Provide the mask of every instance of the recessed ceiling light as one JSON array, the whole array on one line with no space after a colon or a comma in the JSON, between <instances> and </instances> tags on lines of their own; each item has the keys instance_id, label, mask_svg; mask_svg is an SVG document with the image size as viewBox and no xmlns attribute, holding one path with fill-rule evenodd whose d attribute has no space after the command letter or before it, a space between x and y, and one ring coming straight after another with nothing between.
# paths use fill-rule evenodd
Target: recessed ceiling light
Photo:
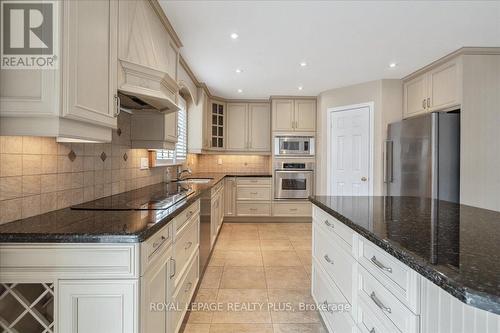
<instances>
[{"instance_id":1,"label":"recessed ceiling light","mask_svg":"<svg viewBox=\"0 0 500 333\"><path fill-rule=\"evenodd\" d=\"M236 33L231 33L230 37L233 39L236 39L240 36Z\"/></svg>"},{"instance_id":2,"label":"recessed ceiling light","mask_svg":"<svg viewBox=\"0 0 500 333\"><path fill-rule=\"evenodd\" d=\"M238 93L242 93L244 91L242 89L238 89L237 91Z\"/></svg>"},{"instance_id":3,"label":"recessed ceiling light","mask_svg":"<svg viewBox=\"0 0 500 333\"><path fill-rule=\"evenodd\" d=\"M390 68L394 68L398 65L395 63L390 63L389 66Z\"/></svg>"},{"instance_id":4,"label":"recessed ceiling light","mask_svg":"<svg viewBox=\"0 0 500 333\"><path fill-rule=\"evenodd\" d=\"M243 70L239 68L238 67L235 71L237 74L238 72L238 74L243 72Z\"/></svg>"},{"instance_id":5,"label":"recessed ceiling light","mask_svg":"<svg viewBox=\"0 0 500 333\"><path fill-rule=\"evenodd\" d=\"M303 90L303 86L298 86L298 90Z\"/></svg>"},{"instance_id":6,"label":"recessed ceiling light","mask_svg":"<svg viewBox=\"0 0 500 333\"><path fill-rule=\"evenodd\" d=\"M303 67L307 66L307 63L306 62L302 62L301 61L300 66Z\"/></svg>"}]
</instances>

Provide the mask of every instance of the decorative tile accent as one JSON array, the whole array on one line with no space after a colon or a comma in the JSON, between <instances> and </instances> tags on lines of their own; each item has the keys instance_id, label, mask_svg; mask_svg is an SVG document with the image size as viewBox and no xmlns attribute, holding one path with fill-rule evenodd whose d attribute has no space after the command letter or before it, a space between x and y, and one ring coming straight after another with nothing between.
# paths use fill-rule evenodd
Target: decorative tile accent
<instances>
[{"instance_id":1,"label":"decorative tile accent","mask_svg":"<svg viewBox=\"0 0 500 333\"><path fill-rule=\"evenodd\" d=\"M124 152L123 159L125 161L127 161L128 157L129 156L125 153Z\"/></svg>"},{"instance_id":2,"label":"decorative tile accent","mask_svg":"<svg viewBox=\"0 0 500 333\"><path fill-rule=\"evenodd\" d=\"M103 162L105 161L107 157L106 153L102 152L100 156L100 157Z\"/></svg>"},{"instance_id":3,"label":"decorative tile accent","mask_svg":"<svg viewBox=\"0 0 500 333\"><path fill-rule=\"evenodd\" d=\"M76 158L77 157L74 151L72 150L71 150L68 155L68 158L73 162Z\"/></svg>"}]
</instances>

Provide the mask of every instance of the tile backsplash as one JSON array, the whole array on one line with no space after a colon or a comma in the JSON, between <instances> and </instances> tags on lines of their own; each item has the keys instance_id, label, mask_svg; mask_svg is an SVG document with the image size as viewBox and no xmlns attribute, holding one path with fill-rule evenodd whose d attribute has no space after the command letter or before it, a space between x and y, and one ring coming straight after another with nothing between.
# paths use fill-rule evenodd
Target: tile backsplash
<instances>
[{"instance_id":1,"label":"tile backsplash","mask_svg":"<svg viewBox=\"0 0 500 333\"><path fill-rule=\"evenodd\" d=\"M270 172L271 168L271 157L264 155L237 155L215 154L205 154L203 155L189 155L187 163L193 170L193 172ZM218 163L222 161L222 165Z\"/></svg>"},{"instance_id":2,"label":"tile backsplash","mask_svg":"<svg viewBox=\"0 0 500 333\"><path fill-rule=\"evenodd\" d=\"M53 138L42 137L0 136L0 224L66 207L83 202L135 189L163 181L165 167L140 170L140 158L149 157L146 149L130 149L130 120L126 114L119 117L118 124L120 131L113 131L112 143L104 144L80 143L59 143Z\"/></svg>"}]
</instances>

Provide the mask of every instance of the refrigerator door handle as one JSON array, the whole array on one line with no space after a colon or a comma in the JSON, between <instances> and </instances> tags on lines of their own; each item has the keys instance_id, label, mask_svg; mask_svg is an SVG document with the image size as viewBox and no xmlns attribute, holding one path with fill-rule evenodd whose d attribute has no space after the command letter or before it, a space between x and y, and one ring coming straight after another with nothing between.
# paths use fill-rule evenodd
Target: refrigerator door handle
<instances>
[{"instance_id":1,"label":"refrigerator door handle","mask_svg":"<svg viewBox=\"0 0 500 333\"><path fill-rule=\"evenodd\" d=\"M392 183L393 181L393 141L391 140L386 140L385 143L385 150L384 171L384 183Z\"/></svg>"}]
</instances>

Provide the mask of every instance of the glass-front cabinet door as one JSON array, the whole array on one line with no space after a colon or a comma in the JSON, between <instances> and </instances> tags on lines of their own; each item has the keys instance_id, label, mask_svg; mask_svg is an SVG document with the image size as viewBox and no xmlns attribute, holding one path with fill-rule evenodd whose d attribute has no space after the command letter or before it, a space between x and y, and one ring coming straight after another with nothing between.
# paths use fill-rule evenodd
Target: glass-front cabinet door
<instances>
[{"instance_id":1,"label":"glass-front cabinet door","mask_svg":"<svg viewBox=\"0 0 500 333\"><path fill-rule=\"evenodd\" d=\"M225 145L224 143L225 127L224 128L225 122L225 104L216 101L212 101L211 106L210 123L211 121L210 136L211 140L210 144L211 148L216 149L223 149Z\"/></svg>"}]
</instances>

